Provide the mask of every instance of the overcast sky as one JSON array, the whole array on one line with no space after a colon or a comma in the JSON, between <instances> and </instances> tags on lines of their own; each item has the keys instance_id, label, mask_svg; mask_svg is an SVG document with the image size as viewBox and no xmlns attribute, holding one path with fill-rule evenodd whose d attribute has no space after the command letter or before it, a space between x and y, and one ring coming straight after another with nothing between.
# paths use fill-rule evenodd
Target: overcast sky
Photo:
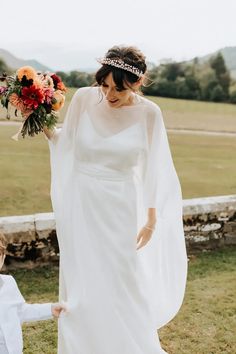
<instances>
[{"instance_id":1,"label":"overcast sky","mask_svg":"<svg viewBox=\"0 0 236 354\"><path fill-rule=\"evenodd\" d=\"M142 49L149 61L157 62L163 58L172 58L176 60L181 60L204 55L226 46L236 46L236 0L107 0L42 0L38 1L30 0L12 0L7 2L2 0L0 4L1 21L0 42L0 47L9 50L18 57L27 59L34 58L54 69L60 69L69 70L82 67L96 67L96 62L95 58L103 56L107 49L116 44L136 45Z\"/></svg>"}]
</instances>

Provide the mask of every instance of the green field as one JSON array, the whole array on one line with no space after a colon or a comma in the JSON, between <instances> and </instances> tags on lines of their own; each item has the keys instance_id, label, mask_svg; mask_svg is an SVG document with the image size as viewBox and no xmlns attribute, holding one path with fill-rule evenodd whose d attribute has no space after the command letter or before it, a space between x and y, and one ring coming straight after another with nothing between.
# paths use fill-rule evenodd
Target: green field
<instances>
[{"instance_id":1,"label":"green field","mask_svg":"<svg viewBox=\"0 0 236 354\"><path fill-rule=\"evenodd\" d=\"M51 203L49 194L50 188L50 173L48 143L43 135L34 138L21 140L18 143L9 138L16 131L16 127L8 126L0 128L0 179L1 183L0 196L0 216L28 214L51 211ZM170 134L169 138L175 164L181 182L184 198L235 194L236 190L236 139L232 137L207 136L179 134Z\"/></svg>"},{"instance_id":2,"label":"green field","mask_svg":"<svg viewBox=\"0 0 236 354\"><path fill-rule=\"evenodd\" d=\"M167 128L187 129L202 130L219 131L236 132L236 105L223 103L202 102L196 101L167 98L163 98L151 97L151 99L159 105L163 112Z\"/></svg>"},{"instance_id":3,"label":"green field","mask_svg":"<svg viewBox=\"0 0 236 354\"><path fill-rule=\"evenodd\" d=\"M181 309L176 317L166 326L159 331L160 336L163 348L167 350L169 354L233 354L236 346L236 339L235 335L236 331L236 310L235 295L236 287L235 283L236 271L236 250L231 249L209 253L204 253L196 257L190 259L187 285L185 298ZM58 285L58 269L54 267L31 270L19 270L12 272L18 282L20 289L28 302L40 302L57 301ZM56 321L52 320L45 322L23 325L25 347L24 354L56 354L57 330Z\"/></svg>"}]
</instances>

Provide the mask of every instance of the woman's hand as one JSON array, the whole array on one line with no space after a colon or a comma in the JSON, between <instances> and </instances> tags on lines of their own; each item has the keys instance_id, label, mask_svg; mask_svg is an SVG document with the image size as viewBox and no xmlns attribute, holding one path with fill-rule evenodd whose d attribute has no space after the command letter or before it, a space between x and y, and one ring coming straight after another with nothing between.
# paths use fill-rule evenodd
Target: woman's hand
<instances>
[{"instance_id":1,"label":"woman's hand","mask_svg":"<svg viewBox=\"0 0 236 354\"><path fill-rule=\"evenodd\" d=\"M151 238L154 231L155 225L146 224L140 231L137 237L137 250L146 245Z\"/></svg>"},{"instance_id":2,"label":"woman's hand","mask_svg":"<svg viewBox=\"0 0 236 354\"><path fill-rule=\"evenodd\" d=\"M55 129L50 129L45 126L43 128L44 135L45 134L48 139L51 139L55 132Z\"/></svg>"}]
</instances>

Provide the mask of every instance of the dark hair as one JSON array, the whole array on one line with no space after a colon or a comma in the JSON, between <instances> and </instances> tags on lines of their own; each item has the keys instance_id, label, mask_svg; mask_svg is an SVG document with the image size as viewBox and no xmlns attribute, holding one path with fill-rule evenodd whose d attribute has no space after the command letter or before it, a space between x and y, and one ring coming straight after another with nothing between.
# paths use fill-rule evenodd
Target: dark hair
<instances>
[{"instance_id":1,"label":"dark hair","mask_svg":"<svg viewBox=\"0 0 236 354\"><path fill-rule=\"evenodd\" d=\"M105 58L115 59L117 60L121 59L125 63L135 67L140 71L144 73L146 72L147 68L145 61L145 57L141 51L137 48L132 46L114 46L106 52ZM130 87L139 80L138 76L134 74L124 70L110 65L104 64L95 74L96 83L100 86L108 75L112 72L113 79L117 87L121 90L125 90L124 83Z\"/></svg>"}]
</instances>

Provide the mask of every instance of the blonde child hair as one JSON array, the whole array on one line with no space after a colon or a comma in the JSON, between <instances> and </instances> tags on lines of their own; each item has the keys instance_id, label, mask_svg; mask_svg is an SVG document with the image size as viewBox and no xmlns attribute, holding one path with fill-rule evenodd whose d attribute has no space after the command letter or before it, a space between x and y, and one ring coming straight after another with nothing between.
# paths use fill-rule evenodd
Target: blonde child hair
<instances>
[{"instance_id":1,"label":"blonde child hair","mask_svg":"<svg viewBox=\"0 0 236 354\"><path fill-rule=\"evenodd\" d=\"M3 232L0 231L0 251L3 251L5 254L5 251L7 247L7 241L5 235L4 236Z\"/></svg>"}]
</instances>

